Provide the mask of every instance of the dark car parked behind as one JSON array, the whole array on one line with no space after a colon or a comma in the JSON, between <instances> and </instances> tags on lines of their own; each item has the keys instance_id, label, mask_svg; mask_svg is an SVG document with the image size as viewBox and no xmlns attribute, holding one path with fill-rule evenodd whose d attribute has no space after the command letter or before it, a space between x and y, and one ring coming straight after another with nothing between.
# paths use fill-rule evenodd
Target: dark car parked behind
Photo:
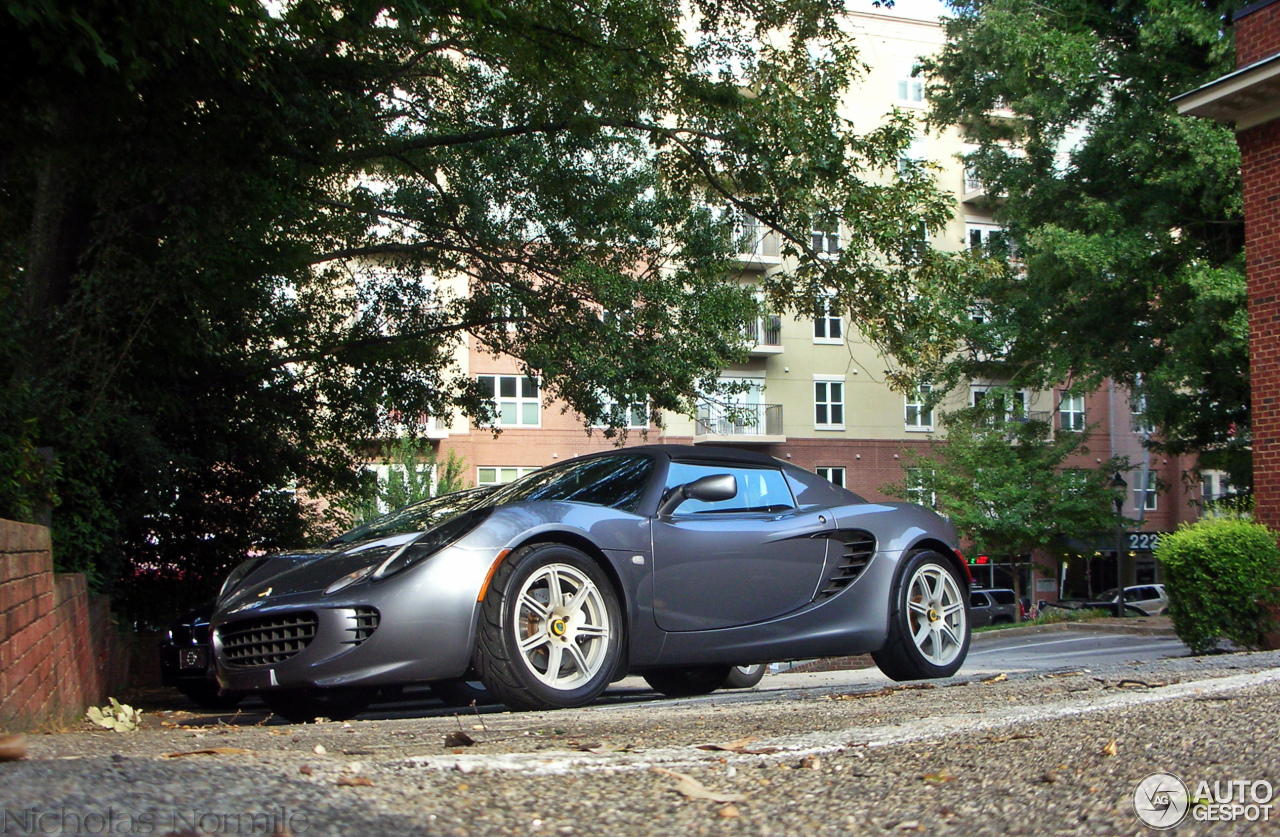
<instances>
[{"instance_id":1,"label":"dark car parked behind","mask_svg":"<svg viewBox=\"0 0 1280 837\"><path fill-rule=\"evenodd\" d=\"M1008 589L973 589L970 593L970 612L973 628L1016 622L1019 608L1015 591Z\"/></svg>"}]
</instances>

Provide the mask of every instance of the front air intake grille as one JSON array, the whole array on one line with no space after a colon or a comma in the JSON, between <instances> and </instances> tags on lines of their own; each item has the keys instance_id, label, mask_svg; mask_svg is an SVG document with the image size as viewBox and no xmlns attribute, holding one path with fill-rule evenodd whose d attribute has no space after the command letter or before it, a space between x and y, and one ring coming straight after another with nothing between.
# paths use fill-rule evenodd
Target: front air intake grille
<instances>
[{"instance_id":1,"label":"front air intake grille","mask_svg":"<svg viewBox=\"0 0 1280 837\"><path fill-rule=\"evenodd\" d=\"M833 568L828 571L826 582L816 597L818 601L832 597L847 587L858 578L870 561L876 550L876 540L870 533L859 530L851 530L837 533L837 542L843 546L842 554Z\"/></svg>"},{"instance_id":2,"label":"front air intake grille","mask_svg":"<svg viewBox=\"0 0 1280 837\"><path fill-rule=\"evenodd\" d=\"M344 640L344 644L358 646L367 640L379 626L379 612L373 607L362 606L354 609L349 620L349 626L345 629L348 633L350 638Z\"/></svg>"},{"instance_id":3,"label":"front air intake grille","mask_svg":"<svg viewBox=\"0 0 1280 837\"><path fill-rule=\"evenodd\" d=\"M256 667L277 665L291 658L308 646L317 634L318 620L313 612L301 612L224 624L217 629L225 662L232 667Z\"/></svg>"}]
</instances>

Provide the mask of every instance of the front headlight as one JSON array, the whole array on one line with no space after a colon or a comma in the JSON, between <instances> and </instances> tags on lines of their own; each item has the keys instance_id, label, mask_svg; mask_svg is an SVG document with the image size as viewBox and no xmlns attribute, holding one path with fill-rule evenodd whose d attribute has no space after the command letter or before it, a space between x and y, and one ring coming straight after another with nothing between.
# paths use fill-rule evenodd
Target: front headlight
<instances>
[{"instance_id":1,"label":"front headlight","mask_svg":"<svg viewBox=\"0 0 1280 837\"><path fill-rule=\"evenodd\" d=\"M375 581L384 579L398 573L431 556L463 537L482 523L491 514L492 508L481 508L463 514L427 532L414 541L397 550L373 572L372 576Z\"/></svg>"},{"instance_id":2,"label":"front headlight","mask_svg":"<svg viewBox=\"0 0 1280 837\"><path fill-rule=\"evenodd\" d=\"M253 572L266 562L266 557L260 557L247 560L238 565L228 576L221 588L218 596L219 602L240 586L243 581Z\"/></svg>"},{"instance_id":3,"label":"front headlight","mask_svg":"<svg viewBox=\"0 0 1280 837\"><path fill-rule=\"evenodd\" d=\"M328 586L323 593L326 595L331 595L363 580L372 574L379 565L373 564L342 577Z\"/></svg>"}]
</instances>

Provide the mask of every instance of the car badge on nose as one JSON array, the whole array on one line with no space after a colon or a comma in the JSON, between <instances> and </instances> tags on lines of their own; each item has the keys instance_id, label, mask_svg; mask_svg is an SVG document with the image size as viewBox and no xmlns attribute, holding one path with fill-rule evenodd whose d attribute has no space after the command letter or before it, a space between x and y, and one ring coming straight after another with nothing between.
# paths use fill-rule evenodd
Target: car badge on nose
<instances>
[{"instance_id":1,"label":"car badge on nose","mask_svg":"<svg viewBox=\"0 0 1280 837\"><path fill-rule=\"evenodd\" d=\"M263 598L269 596L271 593L273 588L269 587L257 594L257 598Z\"/></svg>"}]
</instances>

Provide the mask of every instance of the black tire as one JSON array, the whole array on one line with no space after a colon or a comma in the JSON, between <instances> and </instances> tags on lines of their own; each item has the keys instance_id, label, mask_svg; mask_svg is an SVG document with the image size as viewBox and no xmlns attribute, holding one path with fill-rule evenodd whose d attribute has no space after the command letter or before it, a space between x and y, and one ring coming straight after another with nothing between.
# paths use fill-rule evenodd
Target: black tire
<instances>
[{"instance_id":1,"label":"black tire","mask_svg":"<svg viewBox=\"0 0 1280 837\"><path fill-rule=\"evenodd\" d=\"M644 674L644 679L655 690L668 697L678 698L705 695L725 686L733 667L709 665L677 668L654 669Z\"/></svg>"},{"instance_id":2,"label":"black tire","mask_svg":"<svg viewBox=\"0 0 1280 837\"><path fill-rule=\"evenodd\" d=\"M953 675L963 664L970 644L971 628L967 587L950 560L933 551L924 550L909 557L893 593L889 617L889 630L886 644L871 655L880 670L894 681L943 678ZM930 652L942 660L941 664L927 657L914 638L916 628L921 627L920 615L911 613L909 606L909 594L919 573L941 580L943 573L954 585L944 593L953 597L952 604L960 604L958 626L939 618L930 622L942 621L951 629L951 635L932 632L922 642L930 643ZM957 626L960 630L959 643L951 642Z\"/></svg>"},{"instance_id":3,"label":"black tire","mask_svg":"<svg viewBox=\"0 0 1280 837\"><path fill-rule=\"evenodd\" d=\"M472 668L495 699L515 710L541 710L584 706L599 696L614 678L627 635L617 594L606 572L581 550L557 542L525 546L508 557L497 569L483 601L477 643L473 653ZM562 605L566 592L571 600L588 582L595 593L588 593L575 614L550 607L547 618L539 618L519 597L526 588L531 599L542 605L541 595L551 596L548 574L557 567L562 575L558 580ZM544 641L521 652L518 643L542 636ZM598 633L579 638L577 625L589 626ZM572 665L572 672L565 674L565 665ZM559 661L552 672L552 659Z\"/></svg>"},{"instance_id":4,"label":"black tire","mask_svg":"<svg viewBox=\"0 0 1280 837\"><path fill-rule=\"evenodd\" d=\"M322 690L281 689L261 693L261 698L273 714L291 723L307 723L319 718L327 718L332 721L347 721L364 711L376 696L376 691L364 689Z\"/></svg>"},{"instance_id":5,"label":"black tire","mask_svg":"<svg viewBox=\"0 0 1280 837\"><path fill-rule=\"evenodd\" d=\"M478 706L495 703L495 699L489 691L479 680L469 679L455 679L457 680L439 681L431 683L431 689L434 695L446 705L453 707L468 707L474 705Z\"/></svg>"},{"instance_id":6,"label":"black tire","mask_svg":"<svg viewBox=\"0 0 1280 837\"><path fill-rule=\"evenodd\" d=\"M720 688L733 689L743 689L752 688L759 684L767 670L767 664L755 664L744 666L734 666Z\"/></svg>"},{"instance_id":7,"label":"black tire","mask_svg":"<svg viewBox=\"0 0 1280 837\"><path fill-rule=\"evenodd\" d=\"M191 682L176 685L177 690L202 709L213 710L230 710L236 708L245 696L241 693L233 693L219 694L219 688L216 683L198 682Z\"/></svg>"}]
</instances>

